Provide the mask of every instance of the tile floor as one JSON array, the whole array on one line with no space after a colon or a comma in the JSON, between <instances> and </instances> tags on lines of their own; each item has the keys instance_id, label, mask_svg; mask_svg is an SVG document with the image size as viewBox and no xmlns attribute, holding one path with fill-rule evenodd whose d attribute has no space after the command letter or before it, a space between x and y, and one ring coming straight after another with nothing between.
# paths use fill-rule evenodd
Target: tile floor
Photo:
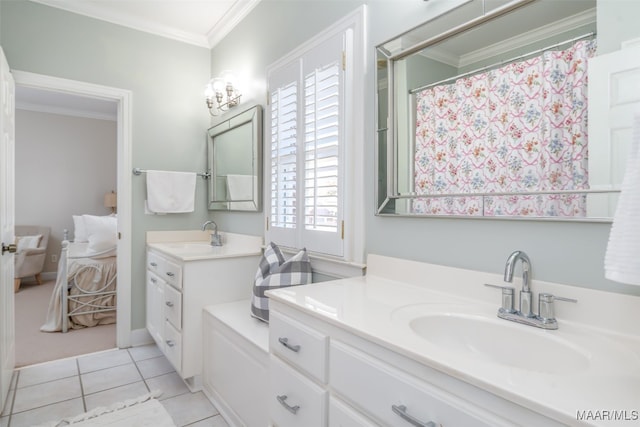
<instances>
[{"instance_id":1,"label":"tile floor","mask_svg":"<svg viewBox=\"0 0 640 427\"><path fill-rule=\"evenodd\" d=\"M80 414L99 406L108 406L114 403L139 396L158 389L163 392L159 399L178 427L229 427L224 420L202 392L191 393L171 365L154 344L120 350L116 349L27 367L15 371L5 409L0 416L0 427L25 427Z\"/></svg>"}]
</instances>

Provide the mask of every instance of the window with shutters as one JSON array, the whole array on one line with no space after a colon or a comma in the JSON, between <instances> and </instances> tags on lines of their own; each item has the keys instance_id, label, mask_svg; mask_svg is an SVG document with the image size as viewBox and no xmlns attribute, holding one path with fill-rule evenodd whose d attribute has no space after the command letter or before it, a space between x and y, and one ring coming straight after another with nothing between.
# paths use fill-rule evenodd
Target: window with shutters
<instances>
[{"instance_id":1,"label":"window with shutters","mask_svg":"<svg viewBox=\"0 0 640 427\"><path fill-rule=\"evenodd\" d=\"M268 88L269 100L267 110L266 166L268 191L266 195L267 223L266 239L286 247L297 248L306 247L310 252L340 257L345 256L345 219L352 203L345 198L351 193L354 181L347 178L345 170L354 154L348 136L355 131L349 128L349 112L347 106L356 104L346 96L353 96L353 70L348 59L354 57L354 25L348 25L338 31L330 31L295 51L268 70Z\"/></svg>"}]
</instances>

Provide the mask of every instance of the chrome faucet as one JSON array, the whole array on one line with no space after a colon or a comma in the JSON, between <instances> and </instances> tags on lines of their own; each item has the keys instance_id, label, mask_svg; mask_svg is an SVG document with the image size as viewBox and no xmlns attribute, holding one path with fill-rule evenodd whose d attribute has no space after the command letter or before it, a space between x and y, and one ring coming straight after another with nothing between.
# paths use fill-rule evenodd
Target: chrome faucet
<instances>
[{"instance_id":1,"label":"chrome faucet","mask_svg":"<svg viewBox=\"0 0 640 427\"><path fill-rule=\"evenodd\" d=\"M207 226L209 225L213 225L213 229L214 231L211 235L211 240L210 242L211 246L222 246L221 236L218 233L218 227L214 220L209 220L204 223L202 227L202 231L205 231Z\"/></svg>"},{"instance_id":2,"label":"chrome faucet","mask_svg":"<svg viewBox=\"0 0 640 427\"><path fill-rule=\"evenodd\" d=\"M514 251L509 257L505 266L504 281L511 283L513 280L513 276L515 265L518 259L522 261L522 288L520 292L520 307L519 305L520 314L526 317L534 317L531 307L532 294L531 291L531 263L527 254L522 251Z\"/></svg>"},{"instance_id":3,"label":"chrome faucet","mask_svg":"<svg viewBox=\"0 0 640 427\"><path fill-rule=\"evenodd\" d=\"M513 307L514 288L509 286L500 286L489 284L484 284L487 286L502 289L502 305L498 311L497 316L503 319L541 328L546 329L558 329L558 324L555 316L554 301L557 300L576 303L578 300L567 298L559 297L546 293L539 293L539 315L533 314L531 302L532 301L531 282L531 263L529 257L522 251L515 251L509 257L506 263L504 275L504 281L509 283L513 281L514 267L518 260L522 261L523 278L522 289L520 292L520 309L516 311Z\"/></svg>"}]
</instances>

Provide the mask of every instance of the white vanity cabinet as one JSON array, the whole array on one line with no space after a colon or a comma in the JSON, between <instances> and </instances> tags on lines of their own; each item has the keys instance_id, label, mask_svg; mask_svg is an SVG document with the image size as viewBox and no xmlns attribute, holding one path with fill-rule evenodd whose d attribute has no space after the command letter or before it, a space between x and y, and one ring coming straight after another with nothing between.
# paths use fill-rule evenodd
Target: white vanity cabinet
<instances>
[{"instance_id":1,"label":"white vanity cabinet","mask_svg":"<svg viewBox=\"0 0 640 427\"><path fill-rule=\"evenodd\" d=\"M425 366L347 330L272 298L270 304L270 389L268 398L271 424L278 427L295 426L363 427L382 426L457 426L492 427L521 425L534 426L549 426L560 425L552 420L500 398L490 393Z\"/></svg>"},{"instance_id":2,"label":"white vanity cabinet","mask_svg":"<svg viewBox=\"0 0 640 427\"><path fill-rule=\"evenodd\" d=\"M201 388L202 360L202 328L203 308L208 305L245 299L250 296L255 272L259 261L260 248L252 253L186 260L149 246L147 252L147 266L146 301L147 305L146 320L147 329L167 358L192 390Z\"/></svg>"}]
</instances>

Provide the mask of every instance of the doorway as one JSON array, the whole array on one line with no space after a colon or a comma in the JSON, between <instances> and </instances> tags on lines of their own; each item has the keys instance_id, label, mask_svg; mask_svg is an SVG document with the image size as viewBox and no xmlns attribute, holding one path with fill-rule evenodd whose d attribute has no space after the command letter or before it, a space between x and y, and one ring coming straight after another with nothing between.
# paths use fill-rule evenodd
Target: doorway
<instances>
[{"instance_id":1,"label":"doorway","mask_svg":"<svg viewBox=\"0 0 640 427\"><path fill-rule=\"evenodd\" d=\"M118 273L117 296L118 304L116 330L116 345L120 348L129 347L131 340L131 301L130 297L131 287L131 200L131 93L125 90L20 71L12 71L15 80L18 93L22 91L34 94L40 93L52 97L66 98L82 102L110 107L115 110L116 132L116 187L118 214L117 269ZM60 165L66 168L73 168L73 164Z\"/></svg>"}]
</instances>

